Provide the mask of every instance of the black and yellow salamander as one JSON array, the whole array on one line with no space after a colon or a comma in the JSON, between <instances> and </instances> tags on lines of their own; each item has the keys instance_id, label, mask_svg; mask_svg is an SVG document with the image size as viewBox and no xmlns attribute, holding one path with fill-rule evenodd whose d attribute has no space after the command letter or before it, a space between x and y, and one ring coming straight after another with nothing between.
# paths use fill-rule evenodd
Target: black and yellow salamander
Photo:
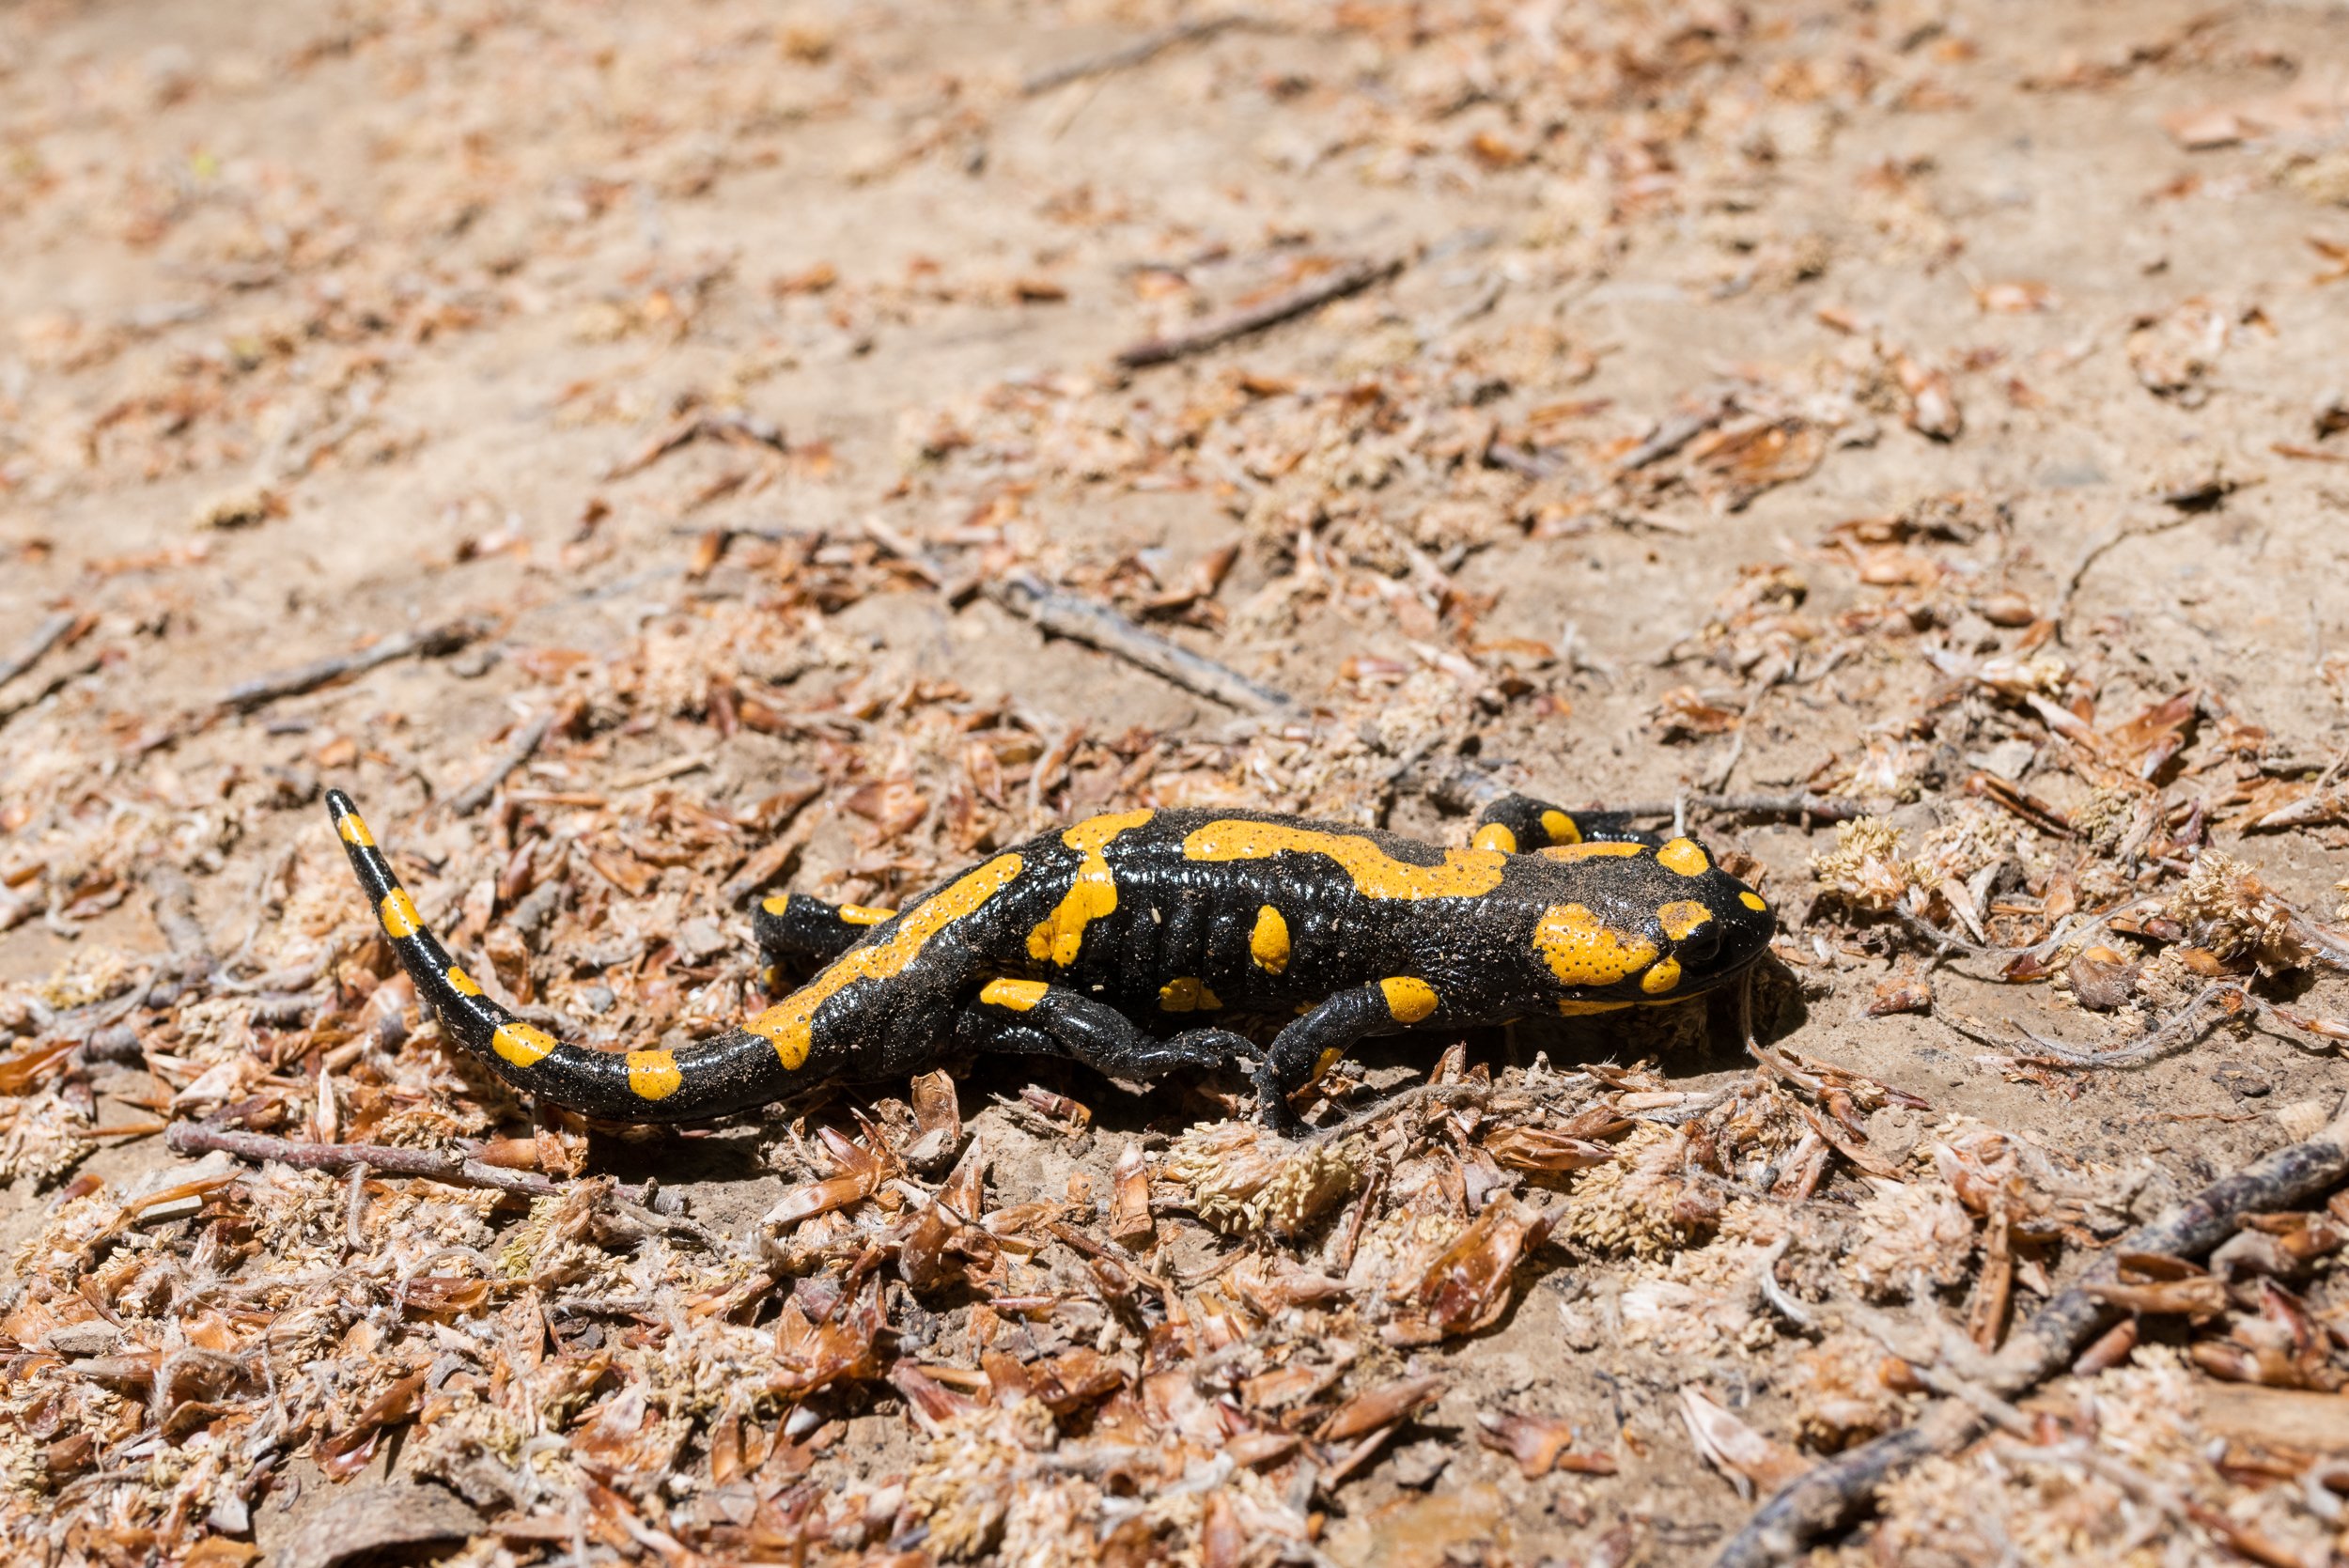
<instances>
[{"instance_id":1,"label":"black and yellow salamander","mask_svg":"<svg viewBox=\"0 0 2349 1568\"><path fill-rule=\"evenodd\" d=\"M353 868L406 971L456 1039L515 1087L593 1117L629 1122L700 1120L752 1108L831 1080L892 1079L964 1051L1062 1055L1119 1078L1149 1079L1180 1070L1248 1069L1267 1121L1293 1126L1289 1098L1366 1036L1595 1013L1689 997L1740 976L1765 952L1775 924L1767 904L1691 839L1640 832L1618 815L1572 813L1525 797L1503 797L1485 810L1469 848L1441 848L1357 827L1245 811L1140 809L1094 816L995 855L893 910L831 904L795 893L765 899L753 923L767 963L820 963L812 979L737 1029L682 1048L610 1052L567 1045L510 1014L458 966L425 924L350 799L336 790L326 800ZM1267 1047L1205 1021L1219 1013L1290 1017Z\"/></svg>"}]
</instances>

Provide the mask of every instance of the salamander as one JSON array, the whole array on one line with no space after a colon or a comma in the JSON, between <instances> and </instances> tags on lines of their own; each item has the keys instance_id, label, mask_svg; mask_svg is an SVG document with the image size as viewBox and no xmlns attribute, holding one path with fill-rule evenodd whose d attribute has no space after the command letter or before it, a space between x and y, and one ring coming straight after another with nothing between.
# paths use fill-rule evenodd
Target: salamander
<instances>
[{"instance_id":1,"label":"salamander","mask_svg":"<svg viewBox=\"0 0 2349 1568\"><path fill-rule=\"evenodd\" d=\"M625 1122L698 1121L759 1106L832 1080L888 1080L969 1052L1065 1056L1123 1079L1244 1069L1268 1124L1294 1128L1290 1098L1366 1037L1669 1003L1739 979L1765 951L1775 927L1769 905L1693 839L1641 831L1618 815L1574 812L1520 795L1500 798L1482 813L1468 847L1440 847L1361 827L1242 810L1143 808L1096 815L990 856L892 910L781 893L758 905L752 924L766 964L815 966L813 977L733 1030L683 1048L605 1051L562 1043L488 996L427 927L348 795L329 791L328 810L385 937L450 1035L514 1087L592 1117ZM1221 1021L1244 1016L1288 1020L1262 1046Z\"/></svg>"}]
</instances>

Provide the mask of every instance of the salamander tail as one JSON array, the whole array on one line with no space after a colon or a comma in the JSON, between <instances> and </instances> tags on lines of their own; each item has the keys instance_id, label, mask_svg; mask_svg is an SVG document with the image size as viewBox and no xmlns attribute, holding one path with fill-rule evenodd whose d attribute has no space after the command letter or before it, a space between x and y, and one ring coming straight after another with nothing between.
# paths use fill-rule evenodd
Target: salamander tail
<instances>
[{"instance_id":1,"label":"salamander tail","mask_svg":"<svg viewBox=\"0 0 2349 1568\"><path fill-rule=\"evenodd\" d=\"M737 1029L675 1052L658 1048L610 1053L562 1043L545 1031L512 1015L458 965L423 921L350 799L337 789L326 792L327 809L379 924L418 992L461 1046L517 1089L592 1117L639 1123L703 1120L763 1104L807 1086L784 1065L771 1040Z\"/></svg>"}]
</instances>

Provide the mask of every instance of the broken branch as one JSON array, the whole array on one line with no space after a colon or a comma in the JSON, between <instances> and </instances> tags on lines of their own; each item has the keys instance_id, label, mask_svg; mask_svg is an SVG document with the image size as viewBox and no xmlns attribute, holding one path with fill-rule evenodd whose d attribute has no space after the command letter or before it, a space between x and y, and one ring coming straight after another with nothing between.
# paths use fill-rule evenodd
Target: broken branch
<instances>
[{"instance_id":1,"label":"broken branch","mask_svg":"<svg viewBox=\"0 0 2349 1568\"><path fill-rule=\"evenodd\" d=\"M2009 1340L1980 1381L1993 1392L2011 1399L2066 1368L2080 1350L2119 1314L2095 1295L2095 1287L2117 1280L2121 1257L2154 1252L2190 1261L2204 1256L2236 1230L2246 1215L2292 1209L2349 1176L2349 1099L2330 1123L2309 1139L2276 1151L2240 1172L2221 1179L2108 1249L2075 1285L2057 1296ZM1843 1526L1868 1507L1882 1482L1921 1459L1953 1452L1982 1435L1989 1419L1976 1407L1953 1397L1932 1407L1914 1424L1850 1450L1784 1486L1758 1510L1715 1560L1715 1568L1755 1568L1792 1561L1812 1542Z\"/></svg>"},{"instance_id":2,"label":"broken branch","mask_svg":"<svg viewBox=\"0 0 2349 1568\"><path fill-rule=\"evenodd\" d=\"M1021 83L1022 96L1037 96L1074 82L1143 66L1167 50L1182 44L1204 41L1226 30L1254 22L1245 15L1225 15L1194 20L1156 32L1133 42L1102 53L1034 72Z\"/></svg>"},{"instance_id":3,"label":"broken branch","mask_svg":"<svg viewBox=\"0 0 2349 1568\"><path fill-rule=\"evenodd\" d=\"M458 815L473 815L486 805L500 784L534 754L552 731L558 716L558 706L547 708L523 729L505 753L479 777L449 800L450 809Z\"/></svg>"},{"instance_id":4,"label":"broken branch","mask_svg":"<svg viewBox=\"0 0 2349 1568\"><path fill-rule=\"evenodd\" d=\"M443 1150L360 1143L301 1143L272 1136L183 1122L173 1125L165 1134L166 1146L179 1154L199 1154L217 1150L252 1162L273 1161L303 1169L345 1173L362 1165L376 1174L417 1176L457 1186L488 1188L529 1197L551 1196L562 1190L561 1185L541 1174L498 1167Z\"/></svg>"},{"instance_id":5,"label":"broken branch","mask_svg":"<svg viewBox=\"0 0 2349 1568\"><path fill-rule=\"evenodd\" d=\"M4 685L32 667L75 626L78 617L71 612L57 612L39 624L15 653L0 664L0 685Z\"/></svg>"},{"instance_id":6,"label":"broken branch","mask_svg":"<svg viewBox=\"0 0 2349 1568\"><path fill-rule=\"evenodd\" d=\"M1170 362L1198 353L1314 311L1322 305L1395 276L1405 264L1398 258L1347 262L1295 289L1252 305L1206 318L1189 330L1131 344L1113 357L1120 368L1135 369Z\"/></svg>"},{"instance_id":7,"label":"broken branch","mask_svg":"<svg viewBox=\"0 0 2349 1568\"><path fill-rule=\"evenodd\" d=\"M1066 637L1121 658L1173 683L1243 711L1287 714L1297 706L1289 695L1260 684L1221 663L1143 629L1112 608L1051 589L1032 575L1021 571L987 586L987 595L1009 612L1032 622L1048 634Z\"/></svg>"},{"instance_id":8,"label":"broken branch","mask_svg":"<svg viewBox=\"0 0 2349 1568\"><path fill-rule=\"evenodd\" d=\"M490 622L480 618L462 618L433 628L392 635L365 649L246 681L232 689L219 701L221 708L246 714L285 697L303 694L381 665L410 657L442 658L459 651L490 632Z\"/></svg>"}]
</instances>

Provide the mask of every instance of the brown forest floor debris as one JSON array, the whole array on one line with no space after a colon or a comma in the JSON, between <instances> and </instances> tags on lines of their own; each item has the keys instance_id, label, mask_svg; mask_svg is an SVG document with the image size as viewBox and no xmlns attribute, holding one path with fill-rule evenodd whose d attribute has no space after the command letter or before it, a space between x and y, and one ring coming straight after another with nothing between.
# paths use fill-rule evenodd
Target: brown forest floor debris
<instances>
[{"instance_id":1,"label":"brown forest floor debris","mask_svg":"<svg viewBox=\"0 0 2349 1568\"><path fill-rule=\"evenodd\" d=\"M2349 1551L2341 908L2349 716L2339 261L2349 242L2349 23L2323 8L1926 5L887 5L80 7L46 0L0 11L0 1539L45 1566L330 1564L382 1551L455 1563L1609 1563L1727 1560L2325 1563ZM743 907L783 886L886 907L981 854L1095 809L1242 802L1458 839L1476 802L1505 787L1687 822L1781 911L1747 1057L1734 1001L1376 1045L1329 1073L1299 1143L1246 1126L1244 1084L1174 1081L1143 1095L1058 1063L987 1061L702 1128L623 1131L530 1108L446 1044L375 938L315 803L329 784L367 798L423 914L524 1016L597 1047L687 1042L764 1001Z\"/></svg>"}]
</instances>

